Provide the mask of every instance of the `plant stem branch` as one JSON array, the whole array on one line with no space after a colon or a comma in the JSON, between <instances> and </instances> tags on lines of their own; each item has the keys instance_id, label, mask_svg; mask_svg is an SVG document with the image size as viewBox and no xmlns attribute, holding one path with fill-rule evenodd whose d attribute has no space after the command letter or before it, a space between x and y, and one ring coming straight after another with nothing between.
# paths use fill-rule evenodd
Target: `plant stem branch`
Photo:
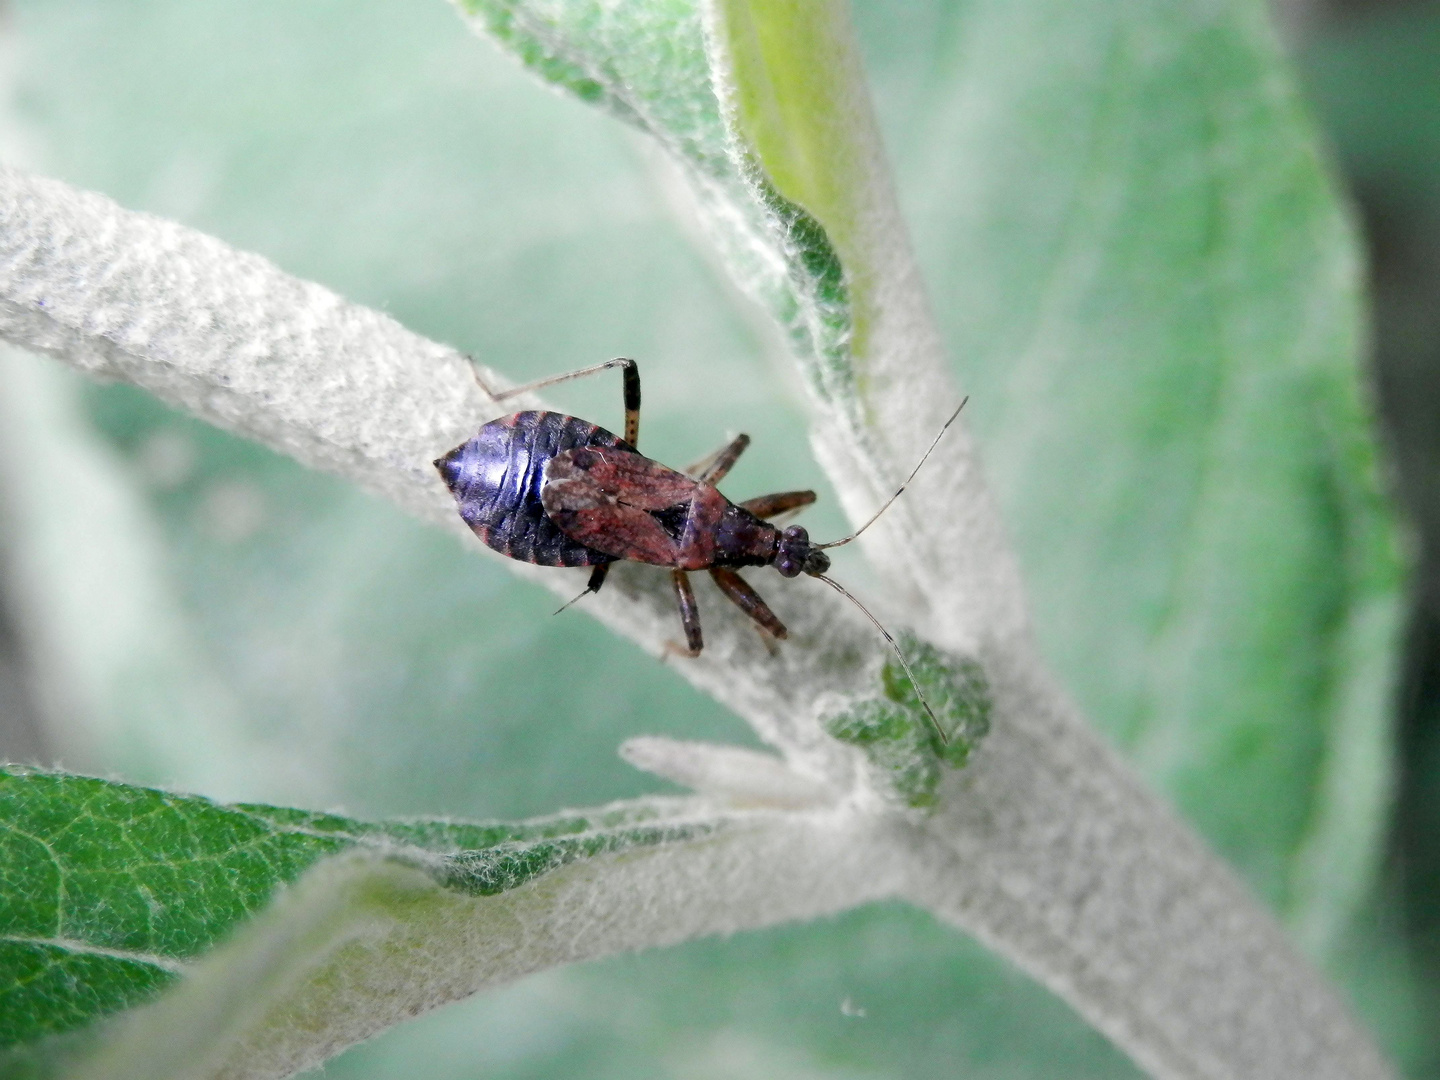
<instances>
[{"instance_id":1,"label":"plant stem branch","mask_svg":"<svg viewBox=\"0 0 1440 1080\"><path fill-rule=\"evenodd\" d=\"M1010 629L979 647L995 693L994 731L968 768L950 778L939 814L911 823L877 804L866 815L891 822L905 861L905 894L993 946L1061 995L1156 1076L1189 1080L1390 1076L1366 1036L1230 872L1109 752L1044 675L1025 634ZM428 463L498 411L483 399L460 354L212 238L53 181L0 169L0 336L103 377L130 382L189 412L376 491L426 520L457 525L450 500ZM717 619L704 659L679 670L750 720L796 766L853 790L855 754L819 733L814 710L822 696L870 687L882 650L867 626L827 594L799 582L776 592L794 632L780 659L773 662L740 617ZM636 571L587 606L606 622L655 652L674 629L662 577ZM737 911L735 927L764 922ZM993 520L976 526L992 542Z\"/></svg>"}]
</instances>

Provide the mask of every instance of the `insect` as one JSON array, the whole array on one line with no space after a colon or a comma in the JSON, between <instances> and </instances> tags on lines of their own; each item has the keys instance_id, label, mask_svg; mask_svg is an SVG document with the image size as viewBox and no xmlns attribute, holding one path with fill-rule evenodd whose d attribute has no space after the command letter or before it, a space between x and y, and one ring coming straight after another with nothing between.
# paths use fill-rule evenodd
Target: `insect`
<instances>
[{"instance_id":1,"label":"insect","mask_svg":"<svg viewBox=\"0 0 1440 1080\"><path fill-rule=\"evenodd\" d=\"M824 550L848 544L873 523L907 486L960 411L956 409L908 479L861 529L839 541L813 544L803 526L778 528L766 520L816 501L813 490L780 492L734 504L716 488L750 443L742 433L715 454L683 473L669 468L637 452L641 386L636 363L627 357L498 392L476 381L496 403L527 392L618 367L622 368L625 438L576 417L549 411L521 411L484 424L475 436L433 462L457 502L460 515L484 544L511 558L540 565L593 568L581 598L600 590L613 563L626 560L669 567L690 657L703 650L703 633L689 572L707 570L718 587L771 639L785 639L788 629L737 571L740 567L772 565L785 578L805 574L822 581L855 603L886 639L902 664L942 742L948 740L893 637L855 597L826 575L831 563Z\"/></svg>"}]
</instances>

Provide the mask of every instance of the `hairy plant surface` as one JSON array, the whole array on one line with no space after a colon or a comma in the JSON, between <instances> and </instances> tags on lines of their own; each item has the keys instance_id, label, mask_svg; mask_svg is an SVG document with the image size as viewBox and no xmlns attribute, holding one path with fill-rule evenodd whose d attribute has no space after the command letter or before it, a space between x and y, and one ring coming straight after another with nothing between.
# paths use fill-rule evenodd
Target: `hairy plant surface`
<instances>
[{"instance_id":1,"label":"hairy plant surface","mask_svg":"<svg viewBox=\"0 0 1440 1080\"><path fill-rule=\"evenodd\" d=\"M1057 666L1083 706L1263 896L1316 961L1342 940L1370 887L1389 779L1387 710L1399 575L1354 370L1359 337L1352 242L1257 7L1158 12L1140 5L918 4L903 28L861 6L857 15L879 71L917 93L896 150L921 260L931 272L939 322L932 319L843 4L462 3L462 14L544 80L640 131L673 200L797 365L818 458L851 518L864 521L909 469L959 398L943 348L956 354L996 494L981 476L974 440L958 430L865 540L878 606L955 732L949 749L932 738L909 685L868 622L809 580L764 583L793 637L772 658L739 616L703 596L708 648L699 660L675 665L776 751L644 736L624 744L630 763L697 791L509 825L360 821L252 804L255 799L324 803L342 784L357 716L372 738L403 741L417 702L449 720L430 724L410 762L387 757L380 813L428 808L425 792L462 789L472 760L525 813L535 759L468 733L514 716L537 725L573 703L570 749L545 751L588 770L584 709L634 719L697 708L652 674L548 646L571 629L530 630L542 608L472 584L449 542L422 538L349 491L302 476L257 451L236 468L226 441L115 392L92 400L104 437L87 428L74 387L53 370L8 357L0 431L9 590L31 617L31 650L71 760L232 797L243 806L49 772L10 771L0 794L6 848L3 986L11 1061L69 1061L81 1076L287 1076L401 1019L487 986L584 958L904 899L963 928L1066 1000L1142 1067L1161 1077L1386 1075L1386 1065L1248 890L1080 720L1039 659ZM499 411L469 378L466 359L377 312L173 221L123 209L102 196L9 170L0 178L0 334L355 483L415 516L465 534L429 462ZM468 339L484 363L512 379L638 352L647 379L645 435L677 446L700 385L736 392L736 367L676 379L624 338L606 287L634 290L627 309L699 348L755 350L732 317L691 310L715 290L642 213L591 234L578 328L561 346L513 363L505 328L458 332L424 300L418 259L397 277L403 322ZM678 630L665 575L624 567L583 606L658 655ZM481 299L497 313L545 278L538 239L477 257L498 285ZM803 1076L813 1053L888 1073L893 1054L798 1050L775 1058L773 1033L719 1056ZM285 254L258 220L226 217L217 191L199 212L155 205L246 245ZM142 1002L92 1044L35 1042ZM605 204L569 142L577 179L552 205ZM307 735L284 731L290 707L274 687L301 688L313 707ZM304 567L255 596L239 563ZM273 619L291 579L316 581L300 617ZM788 442L768 477L801 487L800 446ZM595 126L552 100L542 106L581 141ZM570 597L572 576L508 565ZM347 286L301 243L292 263ZM59 170L121 196L125 177ZM1075 1033L1097 1075L1122 1066ZM461 690L487 672L486 718ZM1033 640L1020 573L1033 581L1038 617ZM383 625L349 652L348 622ZM266 531L266 517L295 510L291 532ZM333 751L335 760L295 762L297 747ZM612 386L586 415L606 423Z\"/></svg>"}]
</instances>

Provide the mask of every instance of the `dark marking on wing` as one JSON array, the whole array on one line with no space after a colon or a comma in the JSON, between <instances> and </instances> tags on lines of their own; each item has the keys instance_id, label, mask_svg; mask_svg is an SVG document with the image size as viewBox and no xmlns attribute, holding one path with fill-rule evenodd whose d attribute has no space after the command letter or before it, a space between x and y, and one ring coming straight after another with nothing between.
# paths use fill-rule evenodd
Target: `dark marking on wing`
<instances>
[{"instance_id":1,"label":"dark marking on wing","mask_svg":"<svg viewBox=\"0 0 1440 1080\"><path fill-rule=\"evenodd\" d=\"M657 510L648 510L650 515L672 539L678 545L683 540L686 524L690 516L690 503L681 503Z\"/></svg>"}]
</instances>

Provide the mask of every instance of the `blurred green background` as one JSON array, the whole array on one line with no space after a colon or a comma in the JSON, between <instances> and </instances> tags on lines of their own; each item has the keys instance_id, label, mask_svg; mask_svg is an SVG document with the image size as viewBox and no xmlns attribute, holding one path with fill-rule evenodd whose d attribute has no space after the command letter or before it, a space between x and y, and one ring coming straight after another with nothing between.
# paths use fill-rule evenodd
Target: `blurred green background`
<instances>
[{"instance_id":1,"label":"blurred green background","mask_svg":"<svg viewBox=\"0 0 1440 1080\"><path fill-rule=\"evenodd\" d=\"M640 732L753 743L746 726L580 614L550 618L554 598L366 495L178 415L129 388L91 386L50 363L0 356L0 391L35 403L28 439L7 445L11 471L35 478L0 521L0 546L20 560L36 535L54 536L50 579L0 595L0 754L236 799L342 809L357 816L519 817L661 789L617 760L615 746ZM435 0L265 2L25 0L9 5L3 32L10 104L1 136L11 159L222 237L523 379L626 353L644 358L647 453L689 462L738 429L757 440L725 486L736 493L815 485L823 500L806 525L828 534L842 525L806 443L799 393L767 359L779 345L680 224L651 151L619 126L539 86ZM1135 1076L1133 1068L1056 1001L976 946L912 910L887 904L837 918L555 971L420 1019L334 1061L334 1077L746 1077ZM1440 590L1433 553L1440 520L1440 274L1440 4L1288 4L1278 13L1356 200L1373 260L1376 378L1404 501L1419 531L1420 566L1401 715L1401 784L1384 885L1345 967L1349 992L1412 1076L1440 1076L1440 1051L1423 1021L1440 1001ZM906 207L933 211L922 118L946 35L938 4L854 0L855 16ZM553 400L600 423L619 419L616 386L568 386ZM103 549L103 581L68 572ZM941 258L916 237L923 265Z\"/></svg>"}]
</instances>

